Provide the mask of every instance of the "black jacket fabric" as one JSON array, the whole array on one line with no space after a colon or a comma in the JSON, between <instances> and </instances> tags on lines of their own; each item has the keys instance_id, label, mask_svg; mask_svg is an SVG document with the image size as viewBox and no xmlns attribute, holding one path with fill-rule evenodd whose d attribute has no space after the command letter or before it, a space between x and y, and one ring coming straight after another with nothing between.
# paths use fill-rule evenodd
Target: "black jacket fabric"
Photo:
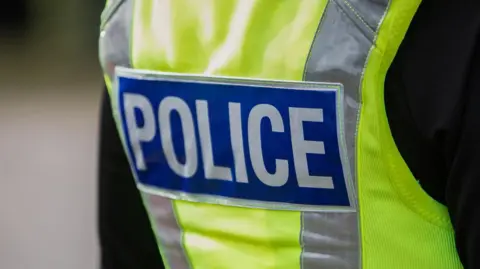
<instances>
[{"instance_id":1,"label":"black jacket fabric","mask_svg":"<svg viewBox=\"0 0 480 269\"><path fill-rule=\"evenodd\" d=\"M480 155L480 1L475 0L469 1L426 0L421 4L397 55L388 73L385 85L385 101L391 129L398 148L409 167L427 193L448 207L455 231L457 251L466 269L480 268L480 198ZM102 253L101 257L103 269L159 269L163 267L147 217L136 188L112 118L108 97L105 93L102 109L101 134L99 149L99 226Z\"/></svg>"}]
</instances>

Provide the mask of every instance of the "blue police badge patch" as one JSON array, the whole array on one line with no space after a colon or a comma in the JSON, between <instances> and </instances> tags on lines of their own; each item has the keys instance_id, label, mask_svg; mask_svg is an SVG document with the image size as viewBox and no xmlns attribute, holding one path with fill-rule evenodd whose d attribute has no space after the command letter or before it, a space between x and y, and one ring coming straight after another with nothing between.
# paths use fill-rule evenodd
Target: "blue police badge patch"
<instances>
[{"instance_id":1,"label":"blue police badge patch","mask_svg":"<svg viewBox=\"0 0 480 269\"><path fill-rule=\"evenodd\" d=\"M143 190L152 192L175 199L272 209L299 210L317 210L321 208L355 208L352 196L352 185L345 150L343 134L342 87L337 84L273 81L157 73L118 68L116 81L117 113L126 150L139 187Z\"/></svg>"}]
</instances>

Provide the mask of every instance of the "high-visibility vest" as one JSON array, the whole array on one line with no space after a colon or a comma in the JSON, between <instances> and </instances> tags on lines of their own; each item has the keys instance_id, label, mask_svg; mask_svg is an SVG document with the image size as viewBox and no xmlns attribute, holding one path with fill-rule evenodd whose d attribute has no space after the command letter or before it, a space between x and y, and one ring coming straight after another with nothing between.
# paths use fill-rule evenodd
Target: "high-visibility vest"
<instances>
[{"instance_id":1,"label":"high-visibility vest","mask_svg":"<svg viewBox=\"0 0 480 269\"><path fill-rule=\"evenodd\" d=\"M102 15L100 57L117 125L166 267L173 269L244 269L289 268L440 269L461 268L454 244L454 235L446 209L422 190L399 153L391 134L385 110L384 83L387 72L421 0L109 0Z\"/></svg>"}]
</instances>

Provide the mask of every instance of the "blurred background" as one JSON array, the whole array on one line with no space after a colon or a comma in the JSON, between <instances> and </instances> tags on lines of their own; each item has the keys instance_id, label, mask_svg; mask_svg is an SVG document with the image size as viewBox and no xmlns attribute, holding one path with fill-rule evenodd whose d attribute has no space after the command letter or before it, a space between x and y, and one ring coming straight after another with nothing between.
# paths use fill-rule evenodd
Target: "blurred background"
<instances>
[{"instance_id":1,"label":"blurred background","mask_svg":"<svg viewBox=\"0 0 480 269\"><path fill-rule=\"evenodd\" d=\"M97 58L97 40L100 14L105 0L9 0L0 5L0 269L84 269L97 268L98 248L96 221L96 151L99 103L102 90L102 80Z\"/></svg>"}]
</instances>

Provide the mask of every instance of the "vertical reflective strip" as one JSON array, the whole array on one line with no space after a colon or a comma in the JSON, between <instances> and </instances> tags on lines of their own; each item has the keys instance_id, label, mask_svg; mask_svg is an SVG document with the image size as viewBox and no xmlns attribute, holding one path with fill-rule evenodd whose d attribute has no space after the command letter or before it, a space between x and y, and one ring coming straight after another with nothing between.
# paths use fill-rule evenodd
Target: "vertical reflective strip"
<instances>
[{"instance_id":1,"label":"vertical reflective strip","mask_svg":"<svg viewBox=\"0 0 480 269\"><path fill-rule=\"evenodd\" d=\"M342 9L349 10L348 15L356 17L354 20L358 23L364 24L374 32L376 33L378 32L378 28L381 22L387 7L389 3L389 0L335 0L336 4L342 6Z\"/></svg>"},{"instance_id":2,"label":"vertical reflective strip","mask_svg":"<svg viewBox=\"0 0 480 269\"><path fill-rule=\"evenodd\" d=\"M356 269L360 268L359 255L359 238L357 224L357 213L328 212L323 213L302 213L303 221L302 240L304 249L301 257L302 269L309 269L324 268L327 269Z\"/></svg>"},{"instance_id":3,"label":"vertical reflective strip","mask_svg":"<svg viewBox=\"0 0 480 269\"><path fill-rule=\"evenodd\" d=\"M304 81L341 82L344 87L344 97L343 106L345 118L344 124L345 136L350 165L350 174L355 183L356 143L357 124L361 101L360 87L364 69L380 23L388 7L387 0L378 1L358 0L331 0L328 5L311 49L310 55L305 70ZM304 249L301 257L303 269L311 269L315 268L356 269L361 267L361 244L359 230L359 212L303 212L302 240Z\"/></svg>"},{"instance_id":4,"label":"vertical reflective strip","mask_svg":"<svg viewBox=\"0 0 480 269\"><path fill-rule=\"evenodd\" d=\"M112 113L119 130L121 130L118 114L118 98L116 91L112 88L116 87L113 82L115 66L119 66L130 67L130 44L133 0L111 0L106 6L102 16L100 37L99 40L99 58L103 71L106 84L110 97L112 108ZM123 143L125 146L125 141L121 131L119 133Z\"/></svg>"},{"instance_id":5,"label":"vertical reflective strip","mask_svg":"<svg viewBox=\"0 0 480 269\"><path fill-rule=\"evenodd\" d=\"M183 236L182 232L177 221L173 204L171 199L143 192L144 201L147 203L147 207L149 211L149 216L156 232L157 239L163 246L164 263L171 269L189 269L190 267L184 250L182 246Z\"/></svg>"},{"instance_id":6,"label":"vertical reflective strip","mask_svg":"<svg viewBox=\"0 0 480 269\"><path fill-rule=\"evenodd\" d=\"M119 109L118 98L118 94L114 89L115 86L113 82L115 66L119 66L130 67L130 33L132 17L131 9L133 5L133 0L111 0L107 2L101 18L101 28L99 42L99 58L103 70L105 82L109 93L112 107L112 112L118 129L121 130L121 125L118 113ZM125 147L125 140L122 132L119 132L120 137Z\"/></svg>"},{"instance_id":7,"label":"vertical reflective strip","mask_svg":"<svg viewBox=\"0 0 480 269\"><path fill-rule=\"evenodd\" d=\"M346 138L347 150L352 172L354 171L355 159L355 140L357 124L357 118L359 111L360 97L359 90L361 78L369 51L372 45L374 35L363 31L361 27L362 23L353 21L351 16L347 16L348 9L345 9L334 1L330 1L311 50L310 57L307 63L305 71L304 80L309 81L338 82L342 83L344 87L344 107L345 124L344 128Z\"/></svg>"},{"instance_id":8,"label":"vertical reflective strip","mask_svg":"<svg viewBox=\"0 0 480 269\"><path fill-rule=\"evenodd\" d=\"M102 17L101 29L99 43L99 56L107 84L111 84L114 77L114 70L115 66L131 67L130 54L130 44L133 0L112 0L106 7ZM111 86L108 91L111 93Z\"/></svg>"}]
</instances>

